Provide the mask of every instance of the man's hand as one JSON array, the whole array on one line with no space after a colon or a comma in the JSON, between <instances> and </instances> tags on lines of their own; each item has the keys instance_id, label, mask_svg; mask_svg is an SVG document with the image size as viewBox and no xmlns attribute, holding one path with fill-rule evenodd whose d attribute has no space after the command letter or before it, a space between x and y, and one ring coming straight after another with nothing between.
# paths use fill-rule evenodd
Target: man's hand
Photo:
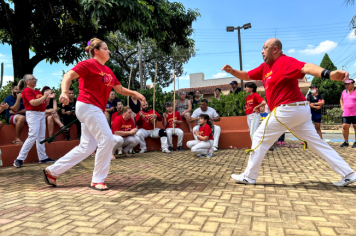
<instances>
[{"instance_id":1,"label":"man's hand","mask_svg":"<svg viewBox=\"0 0 356 236\"><path fill-rule=\"evenodd\" d=\"M257 107L256 106L253 110L254 112L258 114L259 112L260 114L260 109Z\"/></svg>"},{"instance_id":2,"label":"man's hand","mask_svg":"<svg viewBox=\"0 0 356 236\"><path fill-rule=\"evenodd\" d=\"M22 97L22 93L18 93L17 95L17 99L21 99Z\"/></svg>"},{"instance_id":3,"label":"man's hand","mask_svg":"<svg viewBox=\"0 0 356 236\"><path fill-rule=\"evenodd\" d=\"M3 103L3 101L0 105L1 109L5 110L9 108L9 105L7 103Z\"/></svg>"},{"instance_id":4,"label":"man's hand","mask_svg":"<svg viewBox=\"0 0 356 236\"><path fill-rule=\"evenodd\" d=\"M336 81L344 81L348 79L349 79L349 73L345 71L337 70L335 71L331 71L330 75L330 79Z\"/></svg>"},{"instance_id":5,"label":"man's hand","mask_svg":"<svg viewBox=\"0 0 356 236\"><path fill-rule=\"evenodd\" d=\"M9 109L9 113L13 115L16 115L17 113L17 112L10 110ZM4 110L5 110L5 109L4 108Z\"/></svg>"},{"instance_id":6,"label":"man's hand","mask_svg":"<svg viewBox=\"0 0 356 236\"><path fill-rule=\"evenodd\" d=\"M142 111L140 111L139 114L141 118L144 118L145 117Z\"/></svg>"},{"instance_id":7,"label":"man's hand","mask_svg":"<svg viewBox=\"0 0 356 236\"><path fill-rule=\"evenodd\" d=\"M142 102L146 101L145 97L141 94L137 92L136 91L135 97L136 95L136 98Z\"/></svg>"},{"instance_id":8,"label":"man's hand","mask_svg":"<svg viewBox=\"0 0 356 236\"><path fill-rule=\"evenodd\" d=\"M315 106L316 109L319 110L321 109L321 106Z\"/></svg>"},{"instance_id":9,"label":"man's hand","mask_svg":"<svg viewBox=\"0 0 356 236\"><path fill-rule=\"evenodd\" d=\"M233 68L229 65L225 65L222 69L223 71L227 71L226 72L231 74L233 72Z\"/></svg>"},{"instance_id":10,"label":"man's hand","mask_svg":"<svg viewBox=\"0 0 356 236\"><path fill-rule=\"evenodd\" d=\"M67 115L71 115L71 111L67 111L65 112Z\"/></svg>"},{"instance_id":11,"label":"man's hand","mask_svg":"<svg viewBox=\"0 0 356 236\"><path fill-rule=\"evenodd\" d=\"M169 116L167 115L169 114L165 113L164 112L163 117L167 118Z\"/></svg>"},{"instance_id":12,"label":"man's hand","mask_svg":"<svg viewBox=\"0 0 356 236\"><path fill-rule=\"evenodd\" d=\"M69 100L68 95L69 94L63 93L60 95L59 102L63 104L62 106L64 107L64 106L69 104Z\"/></svg>"},{"instance_id":13,"label":"man's hand","mask_svg":"<svg viewBox=\"0 0 356 236\"><path fill-rule=\"evenodd\" d=\"M138 129L136 128L135 128L130 131L131 133L131 135L135 135L137 133Z\"/></svg>"}]
</instances>

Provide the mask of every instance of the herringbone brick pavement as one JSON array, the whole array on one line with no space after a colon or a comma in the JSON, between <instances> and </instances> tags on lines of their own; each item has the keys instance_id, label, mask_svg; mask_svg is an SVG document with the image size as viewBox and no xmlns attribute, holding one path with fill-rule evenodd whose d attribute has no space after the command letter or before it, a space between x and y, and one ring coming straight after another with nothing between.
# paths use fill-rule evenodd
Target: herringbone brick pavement
<instances>
[{"instance_id":1,"label":"herringbone brick pavement","mask_svg":"<svg viewBox=\"0 0 356 236\"><path fill-rule=\"evenodd\" d=\"M266 155L256 185L238 185L229 177L233 173L240 173L247 164L248 157L243 150L220 150L210 159L196 157L188 151L163 154L158 152L134 155L130 158L121 157L113 162L106 183L112 190L104 192L88 189L95 159L90 157L58 178L58 188L45 186L40 169L46 165L28 164L19 169L13 168L0 168L0 235L177 235L302 235L356 235L356 185L348 187L333 187L332 182L340 180L340 176L329 167L325 161L309 150L281 148ZM337 151L356 170L356 150L349 148L342 149L332 144Z\"/></svg>"}]
</instances>

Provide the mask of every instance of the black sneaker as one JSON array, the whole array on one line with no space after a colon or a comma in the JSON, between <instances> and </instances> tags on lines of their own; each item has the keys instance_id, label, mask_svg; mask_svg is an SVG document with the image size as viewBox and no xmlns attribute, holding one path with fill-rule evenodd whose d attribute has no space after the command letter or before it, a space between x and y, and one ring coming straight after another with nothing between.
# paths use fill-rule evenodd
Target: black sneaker
<instances>
[{"instance_id":1,"label":"black sneaker","mask_svg":"<svg viewBox=\"0 0 356 236\"><path fill-rule=\"evenodd\" d=\"M356 143L355 141L351 148L356 148Z\"/></svg>"},{"instance_id":2,"label":"black sneaker","mask_svg":"<svg viewBox=\"0 0 356 236\"><path fill-rule=\"evenodd\" d=\"M178 146L177 149L177 151L184 151L182 147L183 146Z\"/></svg>"},{"instance_id":3,"label":"black sneaker","mask_svg":"<svg viewBox=\"0 0 356 236\"><path fill-rule=\"evenodd\" d=\"M18 159L15 160L13 165L18 168L21 168L23 161Z\"/></svg>"},{"instance_id":4,"label":"black sneaker","mask_svg":"<svg viewBox=\"0 0 356 236\"><path fill-rule=\"evenodd\" d=\"M48 158L47 159L41 160L39 162L40 164L51 163L55 162L55 160Z\"/></svg>"},{"instance_id":5,"label":"black sneaker","mask_svg":"<svg viewBox=\"0 0 356 236\"><path fill-rule=\"evenodd\" d=\"M70 133L69 132L65 132L65 141L70 141Z\"/></svg>"},{"instance_id":6,"label":"black sneaker","mask_svg":"<svg viewBox=\"0 0 356 236\"><path fill-rule=\"evenodd\" d=\"M77 138L77 140L80 140L81 139L81 135L78 135Z\"/></svg>"},{"instance_id":7,"label":"black sneaker","mask_svg":"<svg viewBox=\"0 0 356 236\"><path fill-rule=\"evenodd\" d=\"M347 142L345 142L341 144L340 147L348 147L349 145L349 143Z\"/></svg>"},{"instance_id":8,"label":"black sneaker","mask_svg":"<svg viewBox=\"0 0 356 236\"><path fill-rule=\"evenodd\" d=\"M270 147L269 150L270 151L274 151L274 147Z\"/></svg>"},{"instance_id":9,"label":"black sneaker","mask_svg":"<svg viewBox=\"0 0 356 236\"><path fill-rule=\"evenodd\" d=\"M174 148L170 147L167 149L172 152L174 150L172 149Z\"/></svg>"}]
</instances>

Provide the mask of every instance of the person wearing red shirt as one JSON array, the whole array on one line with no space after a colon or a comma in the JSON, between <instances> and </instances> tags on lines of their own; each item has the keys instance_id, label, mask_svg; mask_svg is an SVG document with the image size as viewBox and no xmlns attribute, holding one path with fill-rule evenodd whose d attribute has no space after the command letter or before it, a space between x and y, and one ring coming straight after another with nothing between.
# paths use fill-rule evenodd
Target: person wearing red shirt
<instances>
[{"instance_id":1,"label":"person wearing red shirt","mask_svg":"<svg viewBox=\"0 0 356 236\"><path fill-rule=\"evenodd\" d=\"M160 138L162 151L164 153L172 153L168 150L167 135L164 129L154 128L154 124L158 121L162 121L162 117L161 117L156 110L153 114L153 110L149 109L146 101L143 102L141 102L141 109L142 109L136 116L136 125L140 127L136 135L139 137L140 141L140 149L141 149L139 153L143 153L147 152L146 141L145 143L145 138L149 137L154 138Z\"/></svg>"},{"instance_id":2,"label":"person wearing red shirt","mask_svg":"<svg viewBox=\"0 0 356 236\"><path fill-rule=\"evenodd\" d=\"M338 173L343 177L339 182L332 183L336 186L344 186L356 182L356 174L344 160L340 157L338 153L319 137L310 118L311 114L309 106L304 96L301 92L298 85L298 79L302 79L307 74L317 77L340 81L347 80L349 76L348 72L339 70L333 71L326 70L314 64L301 62L291 57L284 55L282 51L282 43L277 39L273 38L266 41L262 48L262 55L264 62L258 67L248 72L235 70L230 65L226 65L221 69L242 80L262 80L265 89L267 102L272 112L269 117L265 119L256 131L253 137L252 149L246 151L251 154L250 155L247 167L244 173L239 175L233 174L230 176L239 183L250 184L256 184L256 179L263 159L267 151L273 144L288 128L294 135L305 143L305 148L309 147L324 159Z\"/></svg>"},{"instance_id":3,"label":"person wearing red shirt","mask_svg":"<svg viewBox=\"0 0 356 236\"><path fill-rule=\"evenodd\" d=\"M114 134L114 142L113 155L118 148L123 148L123 150L124 154L128 157L130 157L129 152L131 150L136 146L139 144L140 139L136 136L135 136L138 130L135 126L135 124L132 118L131 119L132 112L131 108L127 106L122 109L122 115L117 116L112 122L113 122L111 129L112 129L112 133Z\"/></svg>"},{"instance_id":4,"label":"person wearing red shirt","mask_svg":"<svg viewBox=\"0 0 356 236\"><path fill-rule=\"evenodd\" d=\"M213 123L210 119L209 115L205 114L201 114L199 117L199 121L200 125L199 130L195 130L194 133L195 134L197 138L196 140L188 141L186 145L187 145L188 148L191 148L191 151L196 154L200 157L208 157L208 158L212 157L214 149L213 150L214 140L212 130Z\"/></svg>"},{"instance_id":5,"label":"person wearing red shirt","mask_svg":"<svg viewBox=\"0 0 356 236\"><path fill-rule=\"evenodd\" d=\"M257 93L257 85L253 82L247 82L245 85L245 90L248 94L246 98L245 109L246 107L245 112L247 117L247 121L250 132L250 136L252 140L254 132L257 130L260 119L260 109L258 109L266 104L266 103L262 97Z\"/></svg>"},{"instance_id":6,"label":"person wearing red shirt","mask_svg":"<svg viewBox=\"0 0 356 236\"><path fill-rule=\"evenodd\" d=\"M45 91L43 95L39 90L35 90L37 80L34 76L30 74L26 74L23 78L19 83L19 87L24 87L25 82L27 86L22 92L22 96L24 105L26 112L26 118L29 128L28 138L27 138L22 147L18 156L15 160L13 165L18 168L22 167L23 162L26 158L30 150L36 141L36 147L39 160L39 163L49 163L55 161L47 157L45 150L45 144L40 144L40 140L41 141L45 139L46 124L45 111L50 99L54 98L55 94L51 94L51 90Z\"/></svg>"},{"instance_id":7,"label":"person wearing red shirt","mask_svg":"<svg viewBox=\"0 0 356 236\"><path fill-rule=\"evenodd\" d=\"M134 95L140 100L145 101L145 97L137 92L124 88L117 79L109 67L105 66L110 57L108 47L106 43L100 39L94 38L89 41L85 51L90 55L91 59L85 60L80 62L71 70L64 75L61 85L62 91L59 101L67 106L69 102L68 92L71 84L74 79L79 78L79 94L76 105L76 114L81 123L82 133L79 145L73 149L63 157L58 160L55 164L50 166L43 170L45 182L52 186L56 186L56 178L75 165L92 154L98 146L95 158L95 163L92 180L89 186L90 188L101 191L109 189L104 182L109 172L114 140L110 127L104 114L108 98L112 89L125 96Z\"/></svg>"},{"instance_id":8,"label":"person wearing red shirt","mask_svg":"<svg viewBox=\"0 0 356 236\"><path fill-rule=\"evenodd\" d=\"M167 136L168 143L168 147L169 151L173 151L172 137L173 133L173 125L174 127L174 135L178 137L177 146L177 150L180 151L184 151L182 147L182 145L184 133L179 127L179 125L183 123L183 121L179 112L175 110L173 115L173 103L171 102L167 102L166 104L166 108L167 112L163 114L163 125L165 128Z\"/></svg>"}]
</instances>

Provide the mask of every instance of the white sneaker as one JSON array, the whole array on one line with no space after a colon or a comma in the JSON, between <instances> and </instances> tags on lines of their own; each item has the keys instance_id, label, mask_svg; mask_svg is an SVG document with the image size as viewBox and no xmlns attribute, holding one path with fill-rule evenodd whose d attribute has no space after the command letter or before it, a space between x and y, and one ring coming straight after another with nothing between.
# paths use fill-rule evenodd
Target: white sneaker
<instances>
[{"instance_id":1,"label":"white sneaker","mask_svg":"<svg viewBox=\"0 0 356 236\"><path fill-rule=\"evenodd\" d=\"M168 154L172 152L170 151L166 148L162 150L162 153L168 153Z\"/></svg>"},{"instance_id":2,"label":"white sneaker","mask_svg":"<svg viewBox=\"0 0 356 236\"><path fill-rule=\"evenodd\" d=\"M205 155L201 154L197 154L197 157L203 157Z\"/></svg>"},{"instance_id":3,"label":"white sneaker","mask_svg":"<svg viewBox=\"0 0 356 236\"><path fill-rule=\"evenodd\" d=\"M141 149L139 153L146 153L147 151L148 150L142 149Z\"/></svg>"},{"instance_id":4,"label":"white sneaker","mask_svg":"<svg viewBox=\"0 0 356 236\"><path fill-rule=\"evenodd\" d=\"M123 154L121 149L118 149L118 155L122 155Z\"/></svg>"},{"instance_id":5,"label":"white sneaker","mask_svg":"<svg viewBox=\"0 0 356 236\"><path fill-rule=\"evenodd\" d=\"M238 175L234 174L232 174L231 177L232 178L237 182L239 183L248 184L256 184L256 180L252 179L248 177L243 174Z\"/></svg>"},{"instance_id":6,"label":"white sneaker","mask_svg":"<svg viewBox=\"0 0 356 236\"><path fill-rule=\"evenodd\" d=\"M341 187L346 186L355 182L356 182L356 173L354 173L352 174L342 178L339 182L334 182L333 185L336 186Z\"/></svg>"},{"instance_id":7,"label":"white sneaker","mask_svg":"<svg viewBox=\"0 0 356 236\"><path fill-rule=\"evenodd\" d=\"M215 147L214 146L213 151L217 152L219 150L217 149L219 148Z\"/></svg>"},{"instance_id":8,"label":"white sneaker","mask_svg":"<svg viewBox=\"0 0 356 236\"><path fill-rule=\"evenodd\" d=\"M213 156L213 148L209 148L208 151L208 153L204 156L208 158L209 158Z\"/></svg>"}]
</instances>

